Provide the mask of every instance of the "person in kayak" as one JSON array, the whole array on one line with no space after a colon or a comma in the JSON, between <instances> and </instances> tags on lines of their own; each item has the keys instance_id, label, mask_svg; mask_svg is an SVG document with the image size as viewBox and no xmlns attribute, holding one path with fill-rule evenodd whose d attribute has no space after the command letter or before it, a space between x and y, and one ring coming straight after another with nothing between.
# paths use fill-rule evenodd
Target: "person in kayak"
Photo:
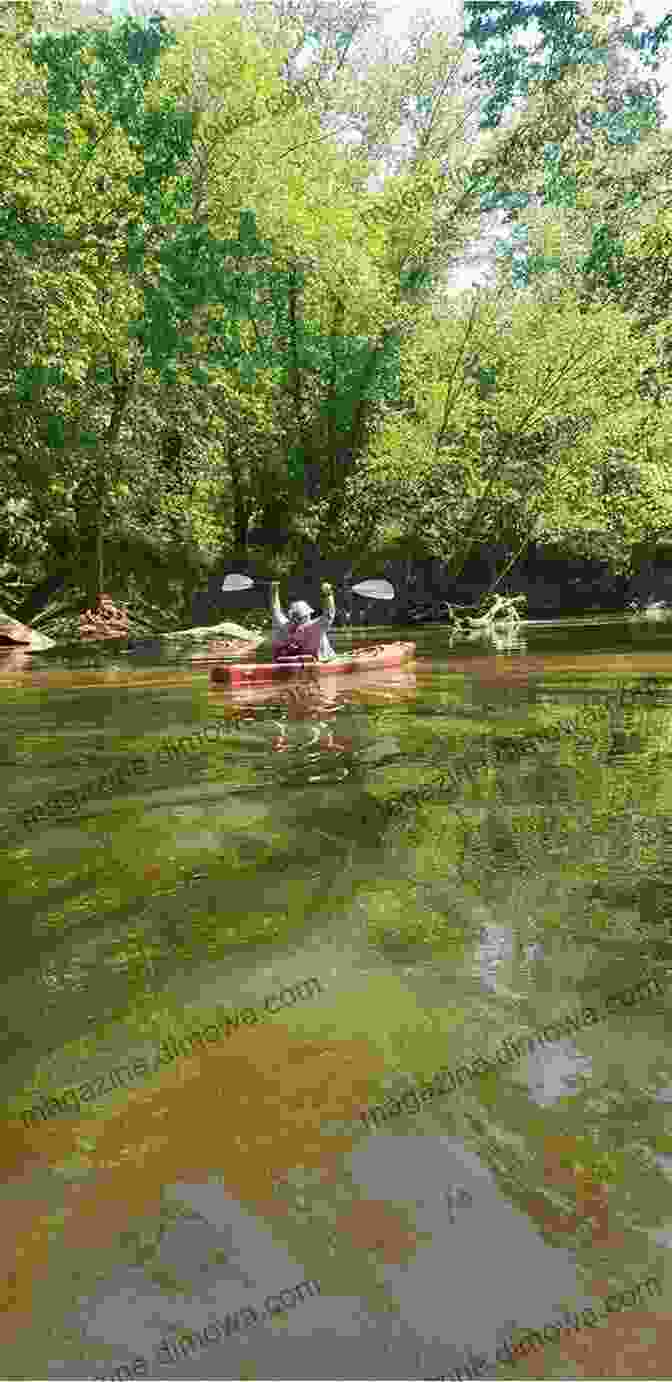
<instances>
[{"instance_id":1,"label":"person in kayak","mask_svg":"<svg viewBox=\"0 0 672 1382\"><path fill-rule=\"evenodd\" d=\"M313 609L304 601L296 601L290 606L287 617L282 610L279 597L279 581L272 581L271 587L272 639L272 656L274 661L282 661L290 658L301 657L319 661L329 661L337 656L326 636L335 619L335 604L332 585L323 581L321 588L325 609L319 617L312 619Z\"/></svg>"}]
</instances>

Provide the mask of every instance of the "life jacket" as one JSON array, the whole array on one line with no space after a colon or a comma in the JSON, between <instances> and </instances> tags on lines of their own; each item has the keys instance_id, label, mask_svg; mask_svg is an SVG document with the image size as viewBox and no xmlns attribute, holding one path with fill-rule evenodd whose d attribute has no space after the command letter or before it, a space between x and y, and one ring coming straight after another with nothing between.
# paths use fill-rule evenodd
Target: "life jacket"
<instances>
[{"instance_id":1,"label":"life jacket","mask_svg":"<svg viewBox=\"0 0 672 1382\"><path fill-rule=\"evenodd\" d=\"M275 655L275 660L283 660L293 658L301 658L305 660L318 660L314 654L306 652L302 645L296 641L290 638L280 647Z\"/></svg>"}]
</instances>

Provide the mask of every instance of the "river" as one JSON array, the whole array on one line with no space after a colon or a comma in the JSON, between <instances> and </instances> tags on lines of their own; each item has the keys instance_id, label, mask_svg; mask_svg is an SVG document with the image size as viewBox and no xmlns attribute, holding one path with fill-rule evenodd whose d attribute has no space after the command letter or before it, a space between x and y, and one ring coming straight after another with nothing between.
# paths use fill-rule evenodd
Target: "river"
<instances>
[{"instance_id":1,"label":"river","mask_svg":"<svg viewBox=\"0 0 672 1382\"><path fill-rule=\"evenodd\" d=\"M672 1346L667 1205L672 1209L672 1064L668 988L672 965L672 622L648 625L609 617L526 625L508 652L451 642L441 625L336 634L335 648L380 637L416 640L416 661L389 673L239 694L209 684L207 663L179 654L124 653L111 648L0 659L0 810L5 936L0 1037L3 1092L2 1375L7 1378L396 1379L444 1377L529 1378L668 1378ZM437 1073L474 1067L480 1072L436 1083ZM547 1329L540 1345L525 1349L526 1332ZM568 1323L582 1309L599 1322Z\"/></svg>"}]
</instances>

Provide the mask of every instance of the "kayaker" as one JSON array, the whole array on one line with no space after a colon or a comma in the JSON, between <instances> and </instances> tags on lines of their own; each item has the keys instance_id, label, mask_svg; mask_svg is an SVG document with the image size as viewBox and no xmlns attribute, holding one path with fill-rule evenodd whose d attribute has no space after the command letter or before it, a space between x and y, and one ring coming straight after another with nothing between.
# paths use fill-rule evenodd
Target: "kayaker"
<instances>
[{"instance_id":1,"label":"kayaker","mask_svg":"<svg viewBox=\"0 0 672 1382\"><path fill-rule=\"evenodd\" d=\"M326 636L335 619L335 604L332 585L326 581L321 584L321 591L325 607L324 613L312 620L313 608L305 601L294 601L290 607L286 617L282 610L279 597L280 581L272 581L271 587L272 639L272 654L274 662L298 657L311 658L317 661L329 661L337 656Z\"/></svg>"}]
</instances>

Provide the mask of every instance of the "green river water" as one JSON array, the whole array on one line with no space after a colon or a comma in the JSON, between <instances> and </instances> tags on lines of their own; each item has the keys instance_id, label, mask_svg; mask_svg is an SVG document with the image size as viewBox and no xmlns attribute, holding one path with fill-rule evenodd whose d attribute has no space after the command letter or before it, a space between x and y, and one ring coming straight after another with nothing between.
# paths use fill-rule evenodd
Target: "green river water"
<instances>
[{"instance_id":1,"label":"green river water","mask_svg":"<svg viewBox=\"0 0 672 1382\"><path fill-rule=\"evenodd\" d=\"M56 652L0 659L0 831L4 934L0 1038L3 1091L2 1377L10 1378L393 1379L470 1376L490 1378L669 1378L672 1347L670 1252L672 1212L672 1055L669 982L672 975L672 627L598 618L525 625L510 652L450 642L445 627L353 631L354 642L413 638L416 661L387 673L278 687L248 698L209 683L207 661L99 649L71 661ZM489 1066L451 1092L394 1100L479 1057ZM74 786L81 803L54 803L31 825L23 813ZM96 779L136 758L145 766L107 788ZM530 1040L550 1024L583 1014L580 1025ZM180 1050L164 1044L196 1030L207 1035ZM525 1349L524 1333L549 1327L540 1345ZM496 1058L508 1037L524 1044L507 1060ZM513 1337L515 1357L495 1356ZM186 742L206 725L209 739Z\"/></svg>"}]
</instances>

